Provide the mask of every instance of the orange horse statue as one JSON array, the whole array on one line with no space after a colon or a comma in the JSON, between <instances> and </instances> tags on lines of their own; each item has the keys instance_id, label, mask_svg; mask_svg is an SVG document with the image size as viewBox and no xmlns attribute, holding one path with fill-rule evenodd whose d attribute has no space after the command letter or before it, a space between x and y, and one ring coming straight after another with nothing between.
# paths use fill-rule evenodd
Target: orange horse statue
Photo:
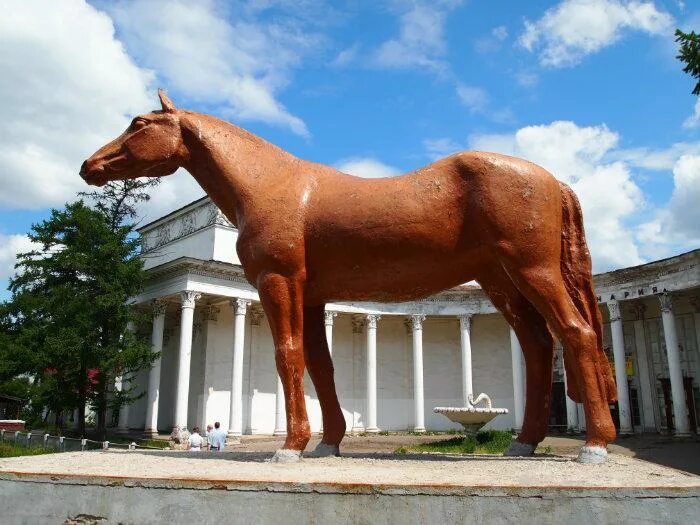
<instances>
[{"instance_id":1,"label":"orange horse statue","mask_svg":"<svg viewBox=\"0 0 700 525\"><path fill-rule=\"evenodd\" d=\"M603 462L606 457L606 446L616 435L608 404L616 399L616 388L602 345L602 321L592 283L591 261L584 234L581 209L573 191L539 166L520 159L493 153L470 151L458 153L401 176L368 180L342 173L331 167L299 159L245 130L214 117L176 108L163 91L158 92L163 109L136 117L124 133L86 159L79 173L92 186L114 180L167 176L182 167L192 175L239 232L236 248L248 281L257 288L274 339L276 366L284 388L287 423L287 439L272 461L298 461L310 438L303 383L304 368L308 369L322 409L323 439L310 456L336 455L347 428L335 390L333 365L324 333L324 305L333 301L406 301L419 299L475 279L517 334L526 362L526 405L522 430L506 454L531 455L548 430L555 335L563 344L570 398L584 404L588 437L578 456L581 462Z\"/></svg>"}]
</instances>

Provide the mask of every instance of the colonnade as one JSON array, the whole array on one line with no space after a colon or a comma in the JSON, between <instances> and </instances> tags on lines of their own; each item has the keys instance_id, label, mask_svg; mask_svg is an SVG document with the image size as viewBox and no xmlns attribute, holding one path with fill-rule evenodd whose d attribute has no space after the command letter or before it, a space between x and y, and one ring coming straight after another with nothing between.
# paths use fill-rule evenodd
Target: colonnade
<instances>
[{"instance_id":1,"label":"colonnade","mask_svg":"<svg viewBox=\"0 0 700 525\"><path fill-rule=\"evenodd\" d=\"M688 435L690 431L685 405L685 396L671 295L665 293L659 295L675 418L675 433L680 436ZM193 291L184 291L180 293L181 305L181 318L175 410L174 430L186 428L192 342L192 332L195 303L201 295ZM230 301L234 311L232 377L228 436L235 438L242 435L242 397L245 320L250 301L238 297ZM607 303L610 316L616 382L618 386L620 433L627 434L633 431L626 374L624 341L619 301L612 299ZM377 417L377 328L381 318L379 314L369 313L359 317L366 332L366 418L363 430L367 432L379 432ZM414 409L413 431L425 432L425 419L423 372L423 314L408 315L407 324L411 329L412 345ZM525 366L521 348L516 335L511 328L510 338L514 399L514 425L516 430L522 429L525 401ZM473 395L471 337L472 314L459 315L461 359L462 401L465 407ZM145 431L152 434L157 433L161 357L154 362L149 374L147 397ZM153 322L151 342L154 351L162 353L165 318L165 302L155 301L153 305ZM278 377L274 435L283 435L286 431L284 397L281 382ZM583 428L577 404L566 396L567 427L571 430ZM329 350L332 354L334 320L338 312L326 311L324 321ZM359 430L360 426L353 426L353 430Z\"/></svg>"},{"instance_id":2,"label":"colonnade","mask_svg":"<svg viewBox=\"0 0 700 525\"><path fill-rule=\"evenodd\" d=\"M174 431L187 428L187 412L190 376L190 367L195 303L201 296L193 291L185 291L180 294L181 304L181 319L176 386ZM228 437L235 438L242 436L243 404L242 398L245 321L250 301L237 298L230 301L234 312L232 376ZM145 428L147 434L156 435L160 395L159 391L166 302L154 300L151 342L154 351L160 353L149 372L147 394ZM377 329L381 316L371 313L361 316L355 313L355 318L361 317L361 323L366 332L366 420L362 430L372 433L380 432L377 420ZM412 335L414 414L413 431L425 432L425 419L423 372L423 323L426 317L421 314L413 314L406 319ZM459 317L462 372L462 396L465 407L473 395L471 345L471 325L472 315L464 314ZM284 435L286 431L284 396L281 381L278 376L275 415L275 435ZM329 352L332 353L334 321L338 312L326 311L324 320ZM512 338L513 352L521 352L516 338ZM516 396L516 404L524 405L524 395ZM522 414L524 406L516 407L516 413ZM517 376L523 378L523 370L521 365ZM518 384L523 385L524 378Z\"/></svg>"},{"instance_id":3,"label":"colonnade","mask_svg":"<svg viewBox=\"0 0 700 525\"><path fill-rule=\"evenodd\" d=\"M690 436L690 425L686 407L685 394L672 297L669 293L665 292L657 295L660 302L662 322L671 390L674 419L674 435L681 437ZM630 403L629 389L626 371L625 347L621 309L621 302L613 298L606 303L609 313L616 381L618 393L619 432L624 435L633 433ZM646 381L648 377L646 354L643 359L638 356L637 362L643 367L639 374L642 381ZM645 348L643 341L643 326L635 324L635 335L637 339L642 338L642 344L636 348ZM641 400L646 404L652 404L653 400ZM644 390L650 392L653 388L649 385Z\"/></svg>"}]
</instances>

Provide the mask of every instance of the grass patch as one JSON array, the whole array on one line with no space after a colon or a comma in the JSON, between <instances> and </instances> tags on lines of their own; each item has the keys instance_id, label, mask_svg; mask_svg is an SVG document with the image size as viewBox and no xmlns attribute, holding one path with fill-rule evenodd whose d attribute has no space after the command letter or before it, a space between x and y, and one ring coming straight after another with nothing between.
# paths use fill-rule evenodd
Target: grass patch
<instances>
[{"instance_id":1,"label":"grass patch","mask_svg":"<svg viewBox=\"0 0 700 525\"><path fill-rule=\"evenodd\" d=\"M406 447L401 447L394 452L398 454L432 452L448 454L501 454L505 452L510 444L512 439L512 435L509 431L489 430L477 432L476 436L464 437L456 437L451 439L438 441Z\"/></svg>"},{"instance_id":2,"label":"grass patch","mask_svg":"<svg viewBox=\"0 0 700 525\"><path fill-rule=\"evenodd\" d=\"M146 446L155 448L164 449L170 446L169 441L156 439L146 439L142 440L139 440L137 443L142 446Z\"/></svg>"},{"instance_id":3,"label":"grass patch","mask_svg":"<svg viewBox=\"0 0 700 525\"><path fill-rule=\"evenodd\" d=\"M0 458L40 455L56 452L54 449L40 447L34 448L29 448L11 443L0 443Z\"/></svg>"}]
</instances>

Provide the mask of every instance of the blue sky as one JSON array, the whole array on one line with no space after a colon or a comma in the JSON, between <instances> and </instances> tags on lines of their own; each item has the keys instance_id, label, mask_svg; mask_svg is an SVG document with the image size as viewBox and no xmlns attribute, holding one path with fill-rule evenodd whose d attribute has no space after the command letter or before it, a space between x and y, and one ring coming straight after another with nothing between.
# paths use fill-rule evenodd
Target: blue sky
<instances>
[{"instance_id":1,"label":"blue sky","mask_svg":"<svg viewBox=\"0 0 700 525\"><path fill-rule=\"evenodd\" d=\"M242 126L301 157L329 164L362 176L387 176L409 171L460 149L484 149L522 156L540 164L574 187L582 202L596 271L638 264L700 246L700 105L690 92L694 83L675 58L674 28L700 29L700 2L595 0L477 2L464 0L349 2L302 0L87 2L79 0L51 1L2 2L4 15L0 21L0 130L5 139L0 151L0 282L6 282L17 251L29 248L25 235L32 224L85 189L77 174L82 159L120 132L133 115L157 107L156 87L164 87L180 107L214 114ZM202 196L201 191L184 171L164 180L143 213L146 221Z\"/></svg>"}]
</instances>

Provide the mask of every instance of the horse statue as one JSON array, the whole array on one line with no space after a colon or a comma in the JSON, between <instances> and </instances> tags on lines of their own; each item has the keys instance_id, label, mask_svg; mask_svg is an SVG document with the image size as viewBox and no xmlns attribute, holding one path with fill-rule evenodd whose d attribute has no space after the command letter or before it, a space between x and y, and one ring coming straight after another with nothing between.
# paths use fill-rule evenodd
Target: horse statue
<instances>
[{"instance_id":1,"label":"horse statue","mask_svg":"<svg viewBox=\"0 0 700 525\"><path fill-rule=\"evenodd\" d=\"M494 153L471 151L457 153L399 177L366 179L344 174L331 167L298 158L235 125L204 114L178 109L162 90L158 90L162 109L136 117L122 134L85 160L79 174L89 184L98 186L114 180L167 176L181 167L188 171L238 230L237 252L247 279L257 289L273 335L277 370L284 388L288 437L272 461L298 461L311 436L302 385L305 366L314 384L322 410L323 438L311 456L337 455L346 429L334 382L334 370L324 331L324 305L333 301L370 301L393 302L416 300L472 280L477 281L517 334L526 362L526 405L522 430L506 454L531 455L547 433L556 335L563 345L570 398L584 404L588 437L578 456L581 462L603 462L607 456L606 446L616 435L608 404L616 400L616 387L602 345L602 321L593 287L590 255L586 244L580 205L571 189L542 168L524 160Z\"/></svg>"}]
</instances>

